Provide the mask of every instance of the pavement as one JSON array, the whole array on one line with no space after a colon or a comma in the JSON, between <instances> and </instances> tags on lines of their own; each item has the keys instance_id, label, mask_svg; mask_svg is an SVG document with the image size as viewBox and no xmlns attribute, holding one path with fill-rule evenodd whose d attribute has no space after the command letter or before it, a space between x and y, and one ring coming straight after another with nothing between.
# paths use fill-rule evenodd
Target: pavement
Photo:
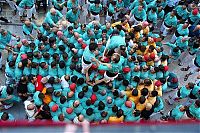
<instances>
[{"instance_id":1,"label":"pavement","mask_svg":"<svg viewBox=\"0 0 200 133\"><path fill-rule=\"evenodd\" d=\"M2 14L12 21L12 24L8 24L2 23L0 21L0 26L18 35L22 38L24 38L21 26L22 24L19 20L19 16L17 15L13 16L12 11L7 5L4 5ZM180 71L181 66L178 66L178 62L176 61L169 64L169 71L173 72L177 74L179 80L180 86L186 85L189 82L195 82L199 73L197 72L189 77L189 78L185 83L184 78L184 77L186 74L186 72ZM24 108L22 103L18 103L13 106L13 107L6 111L14 115L15 118L19 120L25 119L25 113ZM41 24L44 19L45 15L44 11L40 11L37 15L35 22L37 25L41 25ZM184 63L183 67L187 67L188 64L191 63L191 62L194 57L189 55L188 54L185 58L184 56L183 63ZM81 12L80 22L83 23L87 23L88 20L86 16L87 15L87 11L85 10ZM166 114L167 113L175 106L179 103L177 103L171 106L165 103L165 107L163 112ZM5 84L5 78L4 73L0 72L0 84L3 85ZM163 95L163 99L167 98L168 96L173 94L173 92L168 92L170 93L166 93ZM152 119L154 120L159 119L161 115L159 114L155 114ZM164 46L164 50L167 52L169 52L169 48L166 46ZM169 41L169 40L172 35L170 35L166 37L165 41ZM101 17L101 23L105 22L104 21L104 17ZM185 100L180 101L180 104L181 103L185 102ZM63 14L67 13L65 12L67 11L63 11Z\"/></svg>"}]
</instances>

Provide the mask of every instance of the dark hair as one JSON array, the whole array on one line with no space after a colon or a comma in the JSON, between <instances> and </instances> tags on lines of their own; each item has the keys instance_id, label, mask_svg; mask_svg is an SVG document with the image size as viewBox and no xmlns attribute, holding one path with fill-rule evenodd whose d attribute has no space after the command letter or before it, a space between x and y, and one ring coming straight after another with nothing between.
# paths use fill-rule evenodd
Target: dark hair
<instances>
[{"instance_id":1,"label":"dark hair","mask_svg":"<svg viewBox=\"0 0 200 133\"><path fill-rule=\"evenodd\" d=\"M78 78L77 83L79 85L85 84L84 83L84 78Z\"/></svg>"},{"instance_id":2,"label":"dark hair","mask_svg":"<svg viewBox=\"0 0 200 133\"><path fill-rule=\"evenodd\" d=\"M66 67L65 62L63 60L59 62L59 67L62 69Z\"/></svg>"},{"instance_id":3,"label":"dark hair","mask_svg":"<svg viewBox=\"0 0 200 133\"><path fill-rule=\"evenodd\" d=\"M133 81L134 81L138 83L140 82L140 78L138 76L134 76Z\"/></svg>"},{"instance_id":4,"label":"dark hair","mask_svg":"<svg viewBox=\"0 0 200 133\"><path fill-rule=\"evenodd\" d=\"M44 111L50 111L50 107L46 104L44 104L42 108Z\"/></svg>"},{"instance_id":5,"label":"dark hair","mask_svg":"<svg viewBox=\"0 0 200 133\"><path fill-rule=\"evenodd\" d=\"M200 106L200 100L199 99L195 101L196 106L199 108Z\"/></svg>"},{"instance_id":6,"label":"dark hair","mask_svg":"<svg viewBox=\"0 0 200 133\"><path fill-rule=\"evenodd\" d=\"M43 93L39 93L38 98L43 99L45 97Z\"/></svg>"},{"instance_id":7,"label":"dark hair","mask_svg":"<svg viewBox=\"0 0 200 133\"><path fill-rule=\"evenodd\" d=\"M89 98L86 102L86 105L89 106L92 104L90 99Z\"/></svg>"},{"instance_id":8,"label":"dark hair","mask_svg":"<svg viewBox=\"0 0 200 133\"><path fill-rule=\"evenodd\" d=\"M115 114L118 110L118 107L115 105L113 107L112 105L112 110Z\"/></svg>"},{"instance_id":9,"label":"dark hair","mask_svg":"<svg viewBox=\"0 0 200 133\"><path fill-rule=\"evenodd\" d=\"M97 92L99 89L98 85L94 85L92 89L94 91L92 92Z\"/></svg>"},{"instance_id":10,"label":"dark hair","mask_svg":"<svg viewBox=\"0 0 200 133\"><path fill-rule=\"evenodd\" d=\"M73 30L73 28L74 27L70 26L68 27L68 31Z\"/></svg>"},{"instance_id":11,"label":"dark hair","mask_svg":"<svg viewBox=\"0 0 200 133\"><path fill-rule=\"evenodd\" d=\"M152 97L154 97L158 96L158 92L155 90L154 89L151 93Z\"/></svg>"},{"instance_id":12,"label":"dark hair","mask_svg":"<svg viewBox=\"0 0 200 133\"><path fill-rule=\"evenodd\" d=\"M15 66L15 62L13 61L11 61L8 63L9 67L14 67Z\"/></svg>"},{"instance_id":13,"label":"dark hair","mask_svg":"<svg viewBox=\"0 0 200 133\"><path fill-rule=\"evenodd\" d=\"M5 121L9 119L9 114L7 112L3 112L2 117L1 115L1 120Z\"/></svg>"},{"instance_id":14,"label":"dark hair","mask_svg":"<svg viewBox=\"0 0 200 133\"><path fill-rule=\"evenodd\" d=\"M89 46L89 50L92 51L96 50L98 46L97 45L96 43L90 43Z\"/></svg>"},{"instance_id":15,"label":"dark hair","mask_svg":"<svg viewBox=\"0 0 200 133\"><path fill-rule=\"evenodd\" d=\"M150 86L152 83L152 82L150 79L146 79L145 78L144 83L146 86Z\"/></svg>"},{"instance_id":16,"label":"dark hair","mask_svg":"<svg viewBox=\"0 0 200 133\"><path fill-rule=\"evenodd\" d=\"M104 110L105 108L105 104L101 101L99 101L98 106L98 110Z\"/></svg>"},{"instance_id":17,"label":"dark hair","mask_svg":"<svg viewBox=\"0 0 200 133\"><path fill-rule=\"evenodd\" d=\"M78 79L79 78L75 75L73 75L70 79L72 83L76 83Z\"/></svg>"},{"instance_id":18,"label":"dark hair","mask_svg":"<svg viewBox=\"0 0 200 133\"><path fill-rule=\"evenodd\" d=\"M135 117L140 116L141 112L139 110L135 110L134 115Z\"/></svg>"},{"instance_id":19,"label":"dark hair","mask_svg":"<svg viewBox=\"0 0 200 133\"><path fill-rule=\"evenodd\" d=\"M7 87L6 91L8 95L9 95L13 94L14 90L11 86L7 86Z\"/></svg>"},{"instance_id":20,"label":"dark hair","mask_svg":"<svg viewBox=\"0 0 200 133\"><path fill-rule=\"evenodd\" d=\"M139 98L139 102L142 104L145 103L146 99L144 96L142 96Z\"/></svg>"},{"instance_id":21,"label":"dark hair","mask_svg":"<svg viewBox=\"0 0 200 133\"><path fill-rule=\"evenodd\" d=\"M116 114L116 115L119 119L122 115L123 117L124 111L121 109L119 109Z\"/></svg>"},{"instance_id":22,"label":"dark hair","mask_svg":"<svg viewBox=\"0 0 200 133\"><path fill-rule=\"evenodd\" d=\"M49 85L50 84L54 84L55 78L54 77L50 77L48 80Z\"/></svg>"},{"instance_id":23,"label":"dark hair","mask_svg":"<svg viewBox=\"0 0 200 133\"><path fill-rule=\"evenodd\" d=\"M122 82L124 86L128 86L129 85L129 81L126 79L124 80L122 81L124 82Z\"/></svg>"},{"instance_id":24,"label":"dark hair","mask_svg":"<svg viewBox=\"0 0 200 133\"><path fill-rule=\"evenodd\" d=\"M133 89L132 92L132 96L138 96L138 90L137 89Z\"/></svg>"},{"instance_id":25,"label":"dark hair","mask_svg":"<svg viewBox=\"0 0 200 133\"><path fill-rule=\"evenodd\" d=\"M104 119L108 114L106 111L102 111L101 114L101 115Z\"/></svg>"},{"instance_id":26,"label":"dark hair","mask_svg":"<svg viewBox=\"0 0 200 133\"><path fill-rule=\"evenodd\" d=\"M91 108L89 108L86 110L86 114L89 116L91 116L93 113L93 109Z\"/></svg>"},{"instance_id":27,"label":"dark hair","mask_svg":"<svg viewBox=\"0 0 200 133\"><path fill-rule=\"evenodd\" d=\"M116 90L114 90L113 94L116 98L117 97L119 96L119 92Z\"/></svg>"},{"instance_id":28,"label":"dark hair","mask_svg":"<svg viewBox=\"0 0 200 133\"><path fill-rule=\"evenodd\" d=\"M124 77L122 74L118 74L117 80L120 81L121 81L125 78Z\"/></svg>"},{"instance_id":29,"label":"dark hair","mask_svg":"<svg viewBox=\"0 0 200 133\"><path fill-rule=\"evenodd\" d=\"M49 44L54 44L56 42L56 38L54 37L50 37L49 40Z\"/></svg>"},{"instance_id":30,"label":"dark hair","mask_svg":"<svg viewBox=\"0 0 200 133\"><path fill-rule=\"evenodd\" d=\"M57 65L56 61L52 61L51 64L51 68L58 66Z\"/></svg>"},{"instance_id":31,"label":"dark hair","mask_svg":"<svg viewBox=\"0 0 200 133\"><path fill-rule=\"evenodd\" d=\"M78 98L81 99L84 97L84 92L82 91L78 93Z\"/></svg>"},{"instance_id":32,"label":"dark hair","mask_svg":"<svg viewBox=\"0 0 200 133\"><path fill-rule=\"evenodd\" d=\"M141 95L143 96L147 96L148 94L148 89L147 88L143 88L141 91Z\"/></svg>"},{"instance_id":33,"label":"dark hair","mask_svg":"<svg viewBox=\"0 0 200 133\"><path fill-rule=\"evenodd\" d=\"M60 99L60 103L63 104L67 101L67 98L65 96L61 96Z\"/></svg>"}]
</instances>

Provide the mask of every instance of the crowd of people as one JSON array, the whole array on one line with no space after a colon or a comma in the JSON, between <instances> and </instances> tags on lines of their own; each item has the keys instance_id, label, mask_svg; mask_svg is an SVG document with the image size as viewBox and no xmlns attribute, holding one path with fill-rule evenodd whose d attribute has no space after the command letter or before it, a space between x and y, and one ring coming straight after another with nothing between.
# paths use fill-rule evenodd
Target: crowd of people
<instances>
[{"instance_id":1,"label":"crowd of people","mask_svg":"<svg viewBox=\"0 0 200 133\"><path fill-rule=\"evenodd\" d=\"M193 56L193 61L187 62L188 67L180 69L183 71L188 71L184 78L185 82L192 74L200 72L200 23L199 0L108 0L91 0L87 1L81 0L51 0L51 7L49 11L44 7L47 12L43 22L41 26L36 25L33 20L35 19L36 7L34 0L17 0L17 3L10 0L9 4L14 4L13 9L19 12L20 19L23 23L22 27L25 38L21 38L5 29L1 29L0 34L0 49L8 51L8 55L5 67L6 85L0 87L0 107L4 112L0 113L1 121L14 120L13 116L5 111L14 105L14 103L24 101L25 111L29 120L42 119L77 123L88 122L94 123L127 122L146 120L151 120L152 116L158 113L162 114L161 120L200 119L200 84L199 80L191 82L184 86L180 86L177 74L169 71L168 64L178 61L178 65L183 66L185 56ZM88 11L87 19L91 22L84 24L79 22L80 16L84 9ZM165 102L170 105L178 105L167 114L163 114ZM169 92L174 92L166 100L161 97ZM170 47L170 52L165 51L163 47ZM183 104L177 102L182 99L186 100ZM27 18L23 17L25 9L27 12ZM66 15L62 14L63 9L67 9ZM100 23L103 17L105 17L105 23ZM160 29L159 33L154 33L155 29ZM172 35L171 39L165 39L170 35ZM34 31L38 34L35 37ZM2 53L1 55L0 62L2 61ZM45 5L45 1L40 1ZM1 69L3 65L0 63ZM87 9L84 8L86 4Z\"/></svg>"}]
</instances>

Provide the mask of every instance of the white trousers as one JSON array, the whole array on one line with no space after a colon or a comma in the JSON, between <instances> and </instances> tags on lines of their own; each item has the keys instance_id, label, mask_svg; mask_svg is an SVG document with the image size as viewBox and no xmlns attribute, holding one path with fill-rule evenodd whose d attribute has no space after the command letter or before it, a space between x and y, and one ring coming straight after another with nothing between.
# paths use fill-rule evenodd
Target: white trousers
<instances>
[{"instance_id":1,"label":"white trousers","mask_svg":"<svg viewBox=\"0 0 200 133\"><path fill-rule=\"evenodd\" d=\"M30 9L27 9L27 16L28 18L32 18L32 15L36 14L36 10L35 5ZM26 9L18 7L19 12L19 16L23 16L23 14L25 10Z\"/></svg>"},{"instance_id":2,"label":"white trousers","mask_svg":"<svg viewBox=\"0 0 200 133\"><path fill-rule=\"evenodd\" d=\"M134 25L136 25L140 23L142 21L137 21L134 16L133 14L131 18L130 17L130 22L134 22Z\"/></svg>"},{"instance_id":3,"label":"white trousers","mask_svg":"<svg viewBox=\"0 0 200 133\"><path fill-rule=\"evenodd\" d=\"M108 11L106 17L106 22L109 22L110 23L112 19L112 16L109 16L108 13Z\"/></svg>"},{"instance_id":4,"label":"white trousers","mask_svg":"<svg viewBox=\"0 0 200 133\"><path fill-rule=\"evenodd\" d=\"M94 21L92 20L100 21L100 17L98 13L98 15L92 15L91 13L91 20Z\"/></svg>"},{"instance_id":5,"label":"white trousers","mask_svg":"<svg viewBox=\"0 0 200 133\"><path fill-rule=\"evenodd\" d=\"M112 77L107 76L107 74L106 73L108 72L105 72L104 75L105 80L106 78L106 82L108 82L112 81L116 78L118 77L118 73L116 76Z\"/></svg>"},{"instance_id":6,"label":"white trousers","mask_svg":"<svg viewBox=\"0 0 200 133\"><path fill-rule=\"evenodd\" d=\"M168 32L169 32L169 28L166 27L164 23L164 21L161 27L161 30L160 30L163 34L163 36L167 36Z\"/></svg>"},{"instance_id":7,"label":"white trousers","mask_svg":"<svg viewBox=\"0 0 200 133\"><path fill-rule=\"evenodd\" d=\"M174 43L175 42L177 37L176 37L175 33L174 33L170 41L170 42Z\"/></svg>"},{"instance_id":8,"label":"white trousers","mask_svg":"<svg viewBox=\"0 0 200 133\"><path fill-rule=\"evenodd\" d=\"M85 74L85 69L92 66L92 63L88 64L85 64L83 60L83 55L82 57L82 73Z\"/></svg>"}]
</instances>

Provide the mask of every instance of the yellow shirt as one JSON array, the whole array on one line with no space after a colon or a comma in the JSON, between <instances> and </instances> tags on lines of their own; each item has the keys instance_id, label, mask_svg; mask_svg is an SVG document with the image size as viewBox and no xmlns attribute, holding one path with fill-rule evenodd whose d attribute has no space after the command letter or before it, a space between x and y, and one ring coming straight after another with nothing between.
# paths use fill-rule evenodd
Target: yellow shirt
<instances>
[{"instance_id":1,"label":"yellow shirt","mask_svg":"<svg viewBox=\"0 0 200 133\"><path fill-rule=\"evenodd\" d=\"M162 96L162 86L158 86L160 87L155 87L155 89L158 93L158 96Z\"/></svg>"},{"instance_id":2,"label":"yellow shirt","mask_svg":"<svg viewBox=\"0 0 200 133\"><path fill-rule=\"evenodd\" d=\"M147 27L143 29L143 34L148 35L150 30L148 26Z\"/></svg>"},{"instance_id":3,"label":"yellow shirt","mask_svg":"<svg viewBox=\"0 0 200 133\"><path fill-rule=\"evenodd\" d=\"M114 116L110 116L112 117L109 117L108 122L111 123L120 123L124 121L124 116L122 116L119 118Z\"/></svg>"},{"instance_id":4,"label":"yellow shirt","mask_svg":"<svg viewBox=\"0 0 200 133\"><path fill-rule=\"evenodd\" d=\"M127 99L135 103L135 105L139 103L139 99L141 96L140 92L139 94L138 92L138 96L131 96Z\"/></svg>"},{"instance_id":5,"label":"yellow shirt","mask_svg":"<svg viewBox=\"0 0 200 133\"><path fill-rule=\"evenodd\" d=\"M132 95L132 90L129 90L125 91L125 92L128 98L129 97Z\"/></svg>"},{"instance_id":6,"label":"yellow shirt","mask_svg":"<svg viewBox=\"0 0 200 133\"><path fill-rule=\"evenodd\" d=\"M145 88L147 88L149 92L150 92L154 90L154 84L153 83L149 86L145 86Z\"/></svg>"},{"instance_id":7,"label":"yellow shirt","mask_svg":"<svg viewBox=\"0 0 200 133\"><path fill-rule=\"evenodd\" d=\"M153 106L156 101L156 97L148 97L147 99L149 103L151 103Z\"/></svg>"},{"instance_id":8,"label":"yellow shirt","mask_svg":"<svg viewBox=\"0 0 200 133\"><path fill-rule=\"evenodd\" d=\"M136 109L140 111L144 110L146 107L147 100L146 99L145 103L141 104L142 103L138 103L136 106Z\"/></svg>"},{"instance_id":9,"label":"yellow shirt","mask_svg":"<svg viewBox=\"0 0 200 133\"><path fill-rule=\"evenodd\" d=\"M141 91L144 87L144 85L138 85L137 88L137 90Z\"/></svg>"}]
</instances>

